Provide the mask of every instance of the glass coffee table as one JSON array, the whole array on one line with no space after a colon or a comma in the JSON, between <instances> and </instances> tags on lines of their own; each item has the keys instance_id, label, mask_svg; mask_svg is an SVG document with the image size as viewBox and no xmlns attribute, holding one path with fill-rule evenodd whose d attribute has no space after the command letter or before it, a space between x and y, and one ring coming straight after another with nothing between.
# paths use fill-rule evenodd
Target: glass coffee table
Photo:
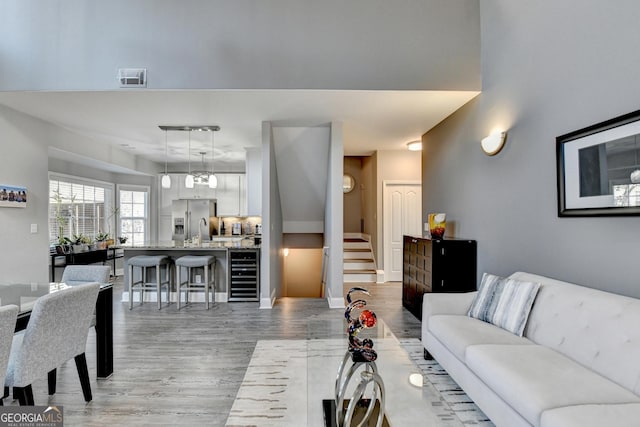
<instances>
[{"instance_id":1,"label":"glass coffee table","mask_svg":"<svg viewBox=\"0 0 640 427\"><path fill-rule=\"evenodd\" d=\"M371 338L378 356L376 361L377 371L384 384L384 408L385 420L382 426L462 426L442 397L429 382L425 381L422 371L412 361L400 342L382 320L378 319L377 327L361 331L359 338ZM335 338L323 339L310 339L306 341L307 361L306 383L307 387L307 426L314 427L336 426L332 411L335 411L336 379L338 370L347 350L347 339L345 331L341 331ZM352 376L344 393L345 399L350 399L360 381L360 373L366 369L361 365ZM365 413L366 406L353 418L352 425L357 425L356 421ZM375 426L378 417L374 414L366 425ZM371 397L373 388L371 384L366 389L364 397ZM353 364L349 359L345 371ZM343 407L347 407L348 400Z\"/></svg>"}]
</instances>

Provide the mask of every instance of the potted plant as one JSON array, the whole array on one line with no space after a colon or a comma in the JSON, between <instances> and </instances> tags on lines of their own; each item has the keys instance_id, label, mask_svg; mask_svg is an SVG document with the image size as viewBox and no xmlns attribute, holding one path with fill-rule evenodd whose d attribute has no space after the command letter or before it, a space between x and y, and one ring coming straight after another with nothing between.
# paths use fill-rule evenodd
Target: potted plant
<instances>
[{"instance_id":1,"label":"potted plant","mask_svg":"<svg viewBox=\"0 0 640 427\"><path fill-rule=\"evenodd\" d=\"M109 233L103 233L101 232L97 234L95 238L96 244L97 249L106 249L107 247L107 242L109 235Z\"/></svg>"},{"instance_id":2,"label":"potted plant","mask_svg":"<svg viewBox=\"0 0 640 427\"><path fill-rule=\"evenodd\" d=\"M91 250L95 249L95 245L93 243L93 239L88 236L84 235L82 235L81 242L85 247L85 250Z\"/></svg>"},{"instance_id":3,"label":"potted plant","mask_svg":"<svg viewBox=\"0 0 640 427\"><path fill-rule=\"evenodd\" d=\"M82 252L84 249L84 244L83 242L84 236L81 232L80 234L73 234L72 238L70 240L73 252L76 253Z\"/></svg>"},{"instance_id":4,"label":"potted plant","mask_svg":"<svg viewBox=\"0 0 640 427\"><path fill-rule=\"evenodd\" d=\"M118 238L120 244L125 244L127 242L128 238L129 237L123 236L119 237Z\"/></svg>"}]
</instances>

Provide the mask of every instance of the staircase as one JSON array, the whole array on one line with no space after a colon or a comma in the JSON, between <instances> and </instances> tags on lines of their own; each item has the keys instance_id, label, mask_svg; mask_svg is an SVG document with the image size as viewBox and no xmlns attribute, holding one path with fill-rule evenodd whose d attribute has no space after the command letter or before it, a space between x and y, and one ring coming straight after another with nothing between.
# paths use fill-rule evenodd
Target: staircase
<instances>
[{"instance_id":1,"label":"staircase","mask_svg":"<svg viewBox=\"0 0 640 427\"><path fill-rule=\"evenodd\" d=\"M378 273L376 269L376 265L368 235L364 235L359 233L345 233L343 244L343 279L344 283L355 283L359 282L374 283L378 280Z\"/></svg>"}]
</instances>

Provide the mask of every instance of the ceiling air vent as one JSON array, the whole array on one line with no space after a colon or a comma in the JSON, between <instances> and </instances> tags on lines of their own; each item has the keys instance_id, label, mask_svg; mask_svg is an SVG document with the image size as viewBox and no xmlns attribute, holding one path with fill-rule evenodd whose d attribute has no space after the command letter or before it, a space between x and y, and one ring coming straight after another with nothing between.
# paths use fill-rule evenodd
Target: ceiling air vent
<instances>
[{"instance_id":1,"label":"ceiling air vent","mask_svg":"<svg viewBox=\"0 0 640 427\"><path fill-rule=\"evenodd\" d=\"M146 68L125 68L118 70L118 80L121 87L147 87Z\"/></svg>"}]
</instances>

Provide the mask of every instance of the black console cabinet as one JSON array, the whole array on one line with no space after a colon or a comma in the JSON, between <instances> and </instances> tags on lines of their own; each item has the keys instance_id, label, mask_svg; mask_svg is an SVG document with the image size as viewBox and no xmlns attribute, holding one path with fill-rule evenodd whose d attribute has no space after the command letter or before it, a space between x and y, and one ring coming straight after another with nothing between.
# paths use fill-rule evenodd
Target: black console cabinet
<instances>
[{"instance_id":1,"label":"black console cabinet","mask_svg":"<svg viewBox=\"0 0 640 427\"><path fill-rule=\"evenodd\" d=\"M422 319L422 310L423 294L427 292L467 292L476 290L477 248L477 242L473 240L453 239L433 240L408 236L404 236L403 245L403 283L402 298L403 306L418 318Z\"/></svg>"}]
</instances>

